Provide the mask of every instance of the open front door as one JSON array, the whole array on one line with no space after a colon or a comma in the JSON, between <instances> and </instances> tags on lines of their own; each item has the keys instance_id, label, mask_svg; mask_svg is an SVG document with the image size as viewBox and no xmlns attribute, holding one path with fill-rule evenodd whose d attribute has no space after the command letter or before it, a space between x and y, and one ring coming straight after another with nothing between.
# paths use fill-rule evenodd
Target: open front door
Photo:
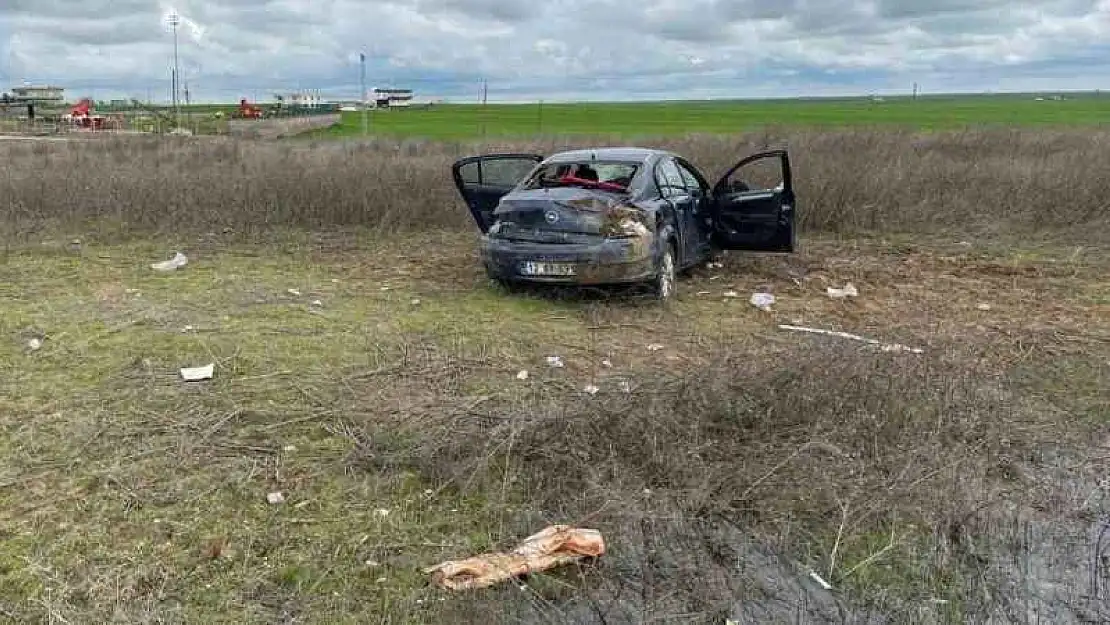
<instances>
[{"instance_id":1,"label":"open front door","mask_svg":"<svg viewBox=\"0 0 1110 625\"><path fill-rule=\"evenodd\" d=\"M714 187L712 201L713 225L712 242L720 249L777 252L790 252L794 251L795 225L795 201L788 154L785 148L753 154L740 161L721 178Z\"/></svg>"},{"instance_id":2,"label":"open front door","mask_svg":"<svg viewBox=\"0 0 1110 625\"><path fill-rule=\"evenodd\" d=\"M457 188L481 231L485 234L493 224L492 214L500 199L525 177L544 158L540 155L528 154L507 153L466 157L455 162L452 167L453 177Z\"/></svg>"}]
</instances>

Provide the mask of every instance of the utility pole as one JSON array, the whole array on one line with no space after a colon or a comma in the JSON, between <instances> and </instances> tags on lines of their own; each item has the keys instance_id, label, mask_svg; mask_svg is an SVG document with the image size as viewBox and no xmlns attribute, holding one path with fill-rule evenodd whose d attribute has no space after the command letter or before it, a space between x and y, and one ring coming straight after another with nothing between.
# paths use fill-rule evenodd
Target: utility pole
<instances>
[{"instance_id":1,"label":"utility pole","mask_svg":"<svg viewBox=\"0 0 1110 625\"><path fill-rule=\"evenodd\" d=\"M172 85L173 91L172 101L175 113L175 122L179 128L181 124L181 115L178 90L179 70L178 33L178 27L180 23L180 17L175 10L168 18L173 29L174 53L174 64Z\"/></svg>"},{"instance_id":2,"label":"utility pole","mask_svg":"<svg viewBox=\"0 0 1110 625\"><path fill-rule=\"evenodd\" d=\"M364 52L360 52L360 84L362 105L361 110L362 132L363 136L368 135L368 121L367 100L366 79L365 66L366 56Z\"/></svg>"}]
</instances>

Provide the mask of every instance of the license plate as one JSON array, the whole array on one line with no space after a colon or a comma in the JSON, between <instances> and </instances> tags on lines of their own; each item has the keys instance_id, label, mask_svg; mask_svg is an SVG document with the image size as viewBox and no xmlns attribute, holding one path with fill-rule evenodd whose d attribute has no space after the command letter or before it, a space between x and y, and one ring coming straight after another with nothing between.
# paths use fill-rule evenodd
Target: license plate
<instances>
[{"instance_id":1,"label":"license plate","mask_svg":"<svg viewBox=\"0 0 1110 625\"><path fill-rule=\"evenodd\" d=\"M552 263L528 261L521 264L520 271L521 275L538 276L573 276L575 273L573 265L565 263Z\"/></svg>"}]
</instances>

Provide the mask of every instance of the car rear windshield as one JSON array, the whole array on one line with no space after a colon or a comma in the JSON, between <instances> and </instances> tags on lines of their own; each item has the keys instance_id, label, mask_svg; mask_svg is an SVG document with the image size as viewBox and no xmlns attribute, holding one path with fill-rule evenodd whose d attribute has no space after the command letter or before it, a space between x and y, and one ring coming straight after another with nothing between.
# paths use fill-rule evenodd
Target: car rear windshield
<instances>
[{"instance_id":1,"label":"car rear windshield","mask_svg":"<svg viewBox=\"0 0 1110 625\"><path fill-rule=\"evenodd\" d=\"M550 163L539 168L523 186L527 189L532 189L565 186L575 186L600 189L618 192L625 192L639 169L639 164L630 162L608 162L592 161Z\"/></svg>"}]
</instances>

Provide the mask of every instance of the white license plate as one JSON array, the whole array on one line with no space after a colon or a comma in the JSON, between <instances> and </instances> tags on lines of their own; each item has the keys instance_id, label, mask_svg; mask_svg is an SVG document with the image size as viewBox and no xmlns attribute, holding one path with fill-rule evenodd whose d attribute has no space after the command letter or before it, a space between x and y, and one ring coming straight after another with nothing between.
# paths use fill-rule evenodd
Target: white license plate
<instances>
[{"instance_id":1,"label":"white license plate","mask_svg":"<svg viewBox=\"0 0 1110 625\"><path fill-rule=\"evenodd\" d=\"M574 265L564 263L553 263L528 261L521 263L520 270L521 275L538 276L571 276L575 275Z\"/></svg>"}]
</instances>

